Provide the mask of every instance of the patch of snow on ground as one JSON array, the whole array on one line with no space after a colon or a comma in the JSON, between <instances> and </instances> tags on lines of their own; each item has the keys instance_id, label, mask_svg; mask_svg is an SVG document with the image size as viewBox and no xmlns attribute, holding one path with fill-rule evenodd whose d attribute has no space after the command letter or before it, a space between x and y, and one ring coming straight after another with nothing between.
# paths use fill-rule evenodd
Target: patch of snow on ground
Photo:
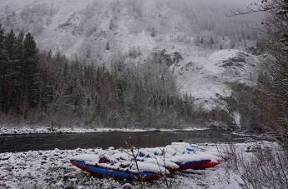
<instances>
[{"instance_id":1,"label":"patch of snow on ground","mask_svg":"<svg viewBox=\"0 0 288 189\"><path fill-rule=\"evenodd\" d=\"M141 129L115 128L76 128L78 127L72 128L61 128L41 127L34 127L28 126L26 127L19 127L15 128L11 127L0 127L0 136L3 135L34 134L42 134L63 133L85 133L106 132L146 132L157 131L166 132L185 131L189 131L206 130L210 128L194 128L174 129L152 129L154 128L146 129Z\"/></svg>"},{"instance_id":2,"label":"patch of snow on ground","mask_svg":"<svg viewBox=\"0 0 288 189\"><path fill-rule=\"evenodd\" d=\"M90 176L71 166L70 162L70 158L83 154L98 154L103 153L103 149L98 148L96 149L88 149L60 150L56 149L51 151L34 151L15 153L6 153L0 154L0 188L9 188L13 189L20 188L65 188L69 187L76 188L120 188L126 183L120 183L113 180L103 179L98 179ZM210 189L231 188L236 189L241 188L241 176L232 171L228 173L225 169L225 163L215 168L202 171L193 171L185 173L180 173L173 178L168 178L168 182L171 184L172 188L188 189L193 188L197 189L206 188ZM252 146L259 145L274 148L278 144L267 142L256 143L243 143L235 145L237 152L242 154L245 159L249 159L252 154L247 149ZM226 144L215 145L209 144L199 144L199 146L212 152L219 154L230 146ZM148 188L165 188L164 182L162 181L150 184L149 183L143 184ZM141 183L134 183L134 188L140 188L142 187ZM113 148L104 151L114 150Z\"/></svg>"}]
</instances>

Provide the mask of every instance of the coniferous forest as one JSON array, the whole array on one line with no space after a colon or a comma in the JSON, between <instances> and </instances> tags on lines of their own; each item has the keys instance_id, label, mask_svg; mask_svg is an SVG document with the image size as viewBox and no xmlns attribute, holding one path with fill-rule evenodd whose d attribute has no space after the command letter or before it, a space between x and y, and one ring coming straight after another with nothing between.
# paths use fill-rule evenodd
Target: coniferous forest
<instances>
[{"instance_id":1,"label":"coniferous forest","mask_svg":"<svg viewBox=\"0 0 288 189\"><path fill-rule=\"evenodd\" d=\"M152 128L170 128L184 126L200 118L227 119L225 112L208 112L194 111L193 98L178 94L174 78L167 65L163 63L167 58L161 53L155 54L147 63L140 65L125 65L120 58L111 64L109 68L91 63L87 63L77 59L72 61L58 53L54 54L50 51L40 52L32 35L23 33L6 32L1 27L0 38L0 105L2 120L12 122L22 121L32 124L44 124L52 127L71 126L107 127Z\"/></svg>"}]
</instances>

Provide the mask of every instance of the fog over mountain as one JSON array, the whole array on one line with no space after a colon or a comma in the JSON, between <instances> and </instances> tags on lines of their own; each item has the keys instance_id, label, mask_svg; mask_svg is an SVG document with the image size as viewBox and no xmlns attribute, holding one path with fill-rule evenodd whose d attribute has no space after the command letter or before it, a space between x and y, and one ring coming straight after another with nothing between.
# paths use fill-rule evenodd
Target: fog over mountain
<instances>
[{"instance_id":1,"label":"fog over mountain","mask_svg":"<svg viewBox=\"0 0 288 189\"><path fill-rule=\"evenodd\" d=\"M94 58L100 58L107 57L107 54L118 52L126 52L132 48L139 48L150 51L156 48L172 48L172 45L179 43L189 46L193 45L195 41L195 37L202 35L207 37L214 36L216 41L219 38L228 37L226 43L243 38L248 38L255 39L258 33L252 28L256 28L259 20L256 15L239 17L228 17L234 10L246 8L251 1L222 0L218 1L212 0L148 0L144 1L138 0L109 0L105 1L101 0L75 0L71 1L67 0L1 0L1 23L5 26L20 31L31 32L36 35L40 43L41 47L60 51L71 57L76 54L84 55L88 54ZM109 52L105 48L108 42L111 48Z\"/></svg>"},{"instance_id":2,"label":"fog over mountain","mask_svg":"<svg viewBox=\"0 0 288 189\"><path fill-rule=\"evenodd\" d=\"M187 93L198 99L200 104L204 103L210 108L214 106L219 96L231 96L231 90L225 85L228 81L242 82L252 85L257 79L257 73L258 57L242 51L243 49L254 46L259 34L255 28L261 27L262 15L231 16L235 10L245 10L253 1L247 0L136 0L48 0L0 0L0 21L6 28L18 31L32 32L36 37L41 49L50 50L54 52L60 51L70 58L76 57L100 64L107 64L120 57L126 62L141 63L153 52L165 50L166 54L171 55L176 52L180 54L181 59L170 66L176 76L179 89L183 94ZM223 62L230 60L237 57L240 63L236 65L223 66Z\"/></svg>"}]
</instances>

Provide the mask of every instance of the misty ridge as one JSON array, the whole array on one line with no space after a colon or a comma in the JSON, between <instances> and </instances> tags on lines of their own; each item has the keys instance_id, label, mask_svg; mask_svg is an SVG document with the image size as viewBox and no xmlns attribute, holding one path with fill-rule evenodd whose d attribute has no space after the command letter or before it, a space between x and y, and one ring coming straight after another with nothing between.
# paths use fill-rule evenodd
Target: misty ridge
<instances>
[{"instance_id":1,"label":"misty ridge","mask_svg":"<svg viewBox=\"0 0 288 189\"><path fill-rule=\"evenodd\" d=\"M213 48L221 48L242 47L257 39L258 33L257 28L261 27L261 20L264 16L260 14L243 16L228 16L233 15L233 11L245 9L249 6L255 6L249 1L232 1L222 0L218 1L210 0L205 1L195 0L182 0L178 1L168 0L149 0L145 1L135 0L127 0L119 1L113 0L103 1L99 0L75 1L71 2L66 0L54 1L41 0L43 1L4 1L2 3L2 15L0 19L1 23L8 29L13 29L17 31L32 32L38 40L40 48L51 49L55 51L59 51L70 57L78 56L102 63L110 61L114 55L124 54L129 52L132 49L138 49L145 54L149 53L155 49L167 49L172 48L176 44L181 42L180 46L190 46L195 44L199 45L202 40L208 44L213 38ZM106 46L110 47L108 53ZM17 8L21 5L21 9Z\"/></svg>"}]
</instances>

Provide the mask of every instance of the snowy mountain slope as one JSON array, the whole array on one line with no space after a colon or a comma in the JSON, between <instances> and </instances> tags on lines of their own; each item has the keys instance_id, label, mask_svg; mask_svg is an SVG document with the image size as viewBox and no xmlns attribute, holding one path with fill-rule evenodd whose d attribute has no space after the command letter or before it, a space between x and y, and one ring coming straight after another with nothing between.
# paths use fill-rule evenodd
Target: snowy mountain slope
<instances>
[{"instance_id":1,"label":"snowy mountain slope","mask_svg":"<svg viewBox=\"0 0 288 189\"><path fill-rule=\"evenodd\" d=\"M206 57L189 57L179 65L175 65L175 70L177 77L177 81L181 92L190 94L198 100L199 104L201 104L208 109L210 109L216 106L220 103L217 99L220 97L227 97L231 96L232 91L227 84L235 82L238 83L244 83L250 86L256 85L256 82L258 78L259 63L259 59L255 56L240 50L233 50L220 50L212 53Z\"/></svg>"},{"instance_id":2,"label":"snowy mountain slope","mask_svg":"<svg viewBox=\"0 0 288 189\"><path fill-rule=\"evenodd\" d=\"M108 63L120 54L126 54L134 50L138 51L140 57L131 61L144 60L151 52L164 49L169 53L178 52L184 59L172 67L177 78L177 82L181 92L190 94L198 100L200 104L204 103L207 108L219 104L218 100L219 96L228 96L232 94L226 83L232 81L252 84L257 78L257 57L246 53L241 50L224 50L231 48L242 48L253 44L253 39L258 37L254 29L262 16L226 17L233 10L240 9L247 6L249 0L162 0L82 0L0 0L0 22L6 28L18 31L32 32L36 37L41 49L59 51L72 58L78 56L99 63Z\"/></svg>"},{"instance_id":3,"label":"snowy mountain slope","mask_svg":"<svg viewBox=\"0 0 288 189\"><path fill-rule=\"evenodd\" d=\"M200 0L182 0L178 1L170 0L148 0L144 1L136 0L124 0L120 1L112 0L72 0L1 0L0 8L1 12L0 22L7 28L12 28L18 31L24 30L32 32L37 38L40 44L43 49L50 49L59 50L67 55L79 55L91 56L99 61L99 57L105 57L106 44L110 42L111 52L119 51L126 52L133 47L140 47L143 51L147 50L151 51L154 48L162 48L162 43L167 43L172 46L175 42L182 42L182 45L193 45L195 34L202 33L209 35L212 33L230 36L245 32L254 35L254 31L250 31L249 27L255 26L255 18L248 17L240 17L230 18L226 17L230 10L234 10L245 5L242 1L235 0L231 1L224 0L218 1L216 5L214 0L206 0L205 3ZM244 31L243 25L247 26Z\"/></svg>"}]
</instances>

